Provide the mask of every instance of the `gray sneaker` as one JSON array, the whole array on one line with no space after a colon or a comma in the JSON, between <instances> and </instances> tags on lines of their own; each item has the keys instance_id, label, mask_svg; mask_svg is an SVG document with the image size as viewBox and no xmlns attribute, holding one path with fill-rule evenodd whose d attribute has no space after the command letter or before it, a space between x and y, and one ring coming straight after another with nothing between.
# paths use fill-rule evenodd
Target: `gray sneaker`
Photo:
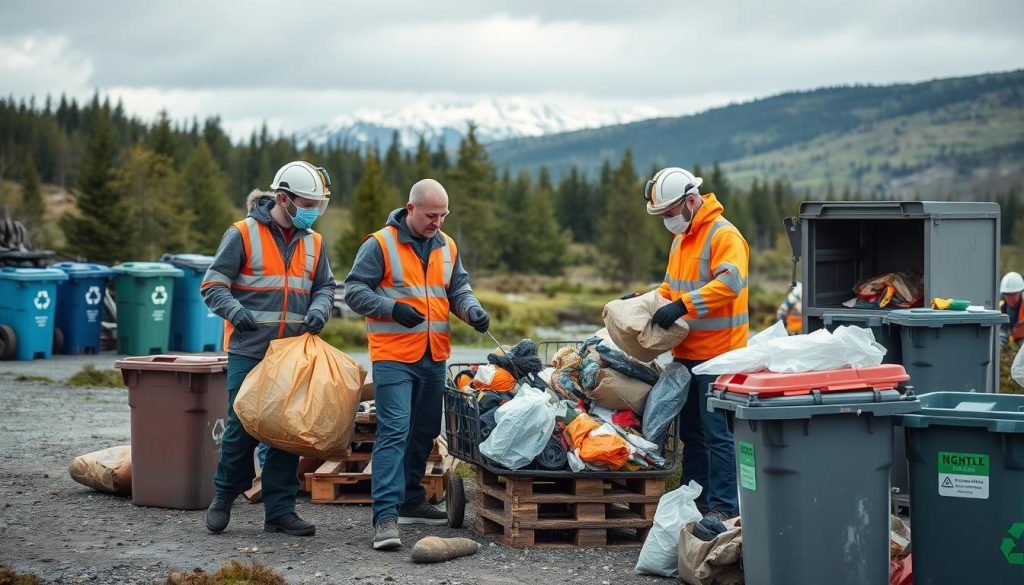
<instances>
[{"instance_id":1,"label":"gray sneaker","mask_svg":"<svg viewBox=\"0 0 1024 585\"><path fill-rule=\"evenodd\" d=\"M446 525L448 522L447 512L439 510L435 507L431 505L425 500L421 500L418 504L405 508L400 508L398 520L399 525L421 524L432 525Z\"/></svg>"},{"instance_id":2,"label":"gray sneaker","mask_svg":"<svg viewBox=\"0 0 1024 585\"><path fill-rule=\"evenodd\" d=\"M387 518L379 523L375 528L375 535L372 546L376 550L393 550L401 547L401 542L398 524L394 518Z\"/></svg>"}]
</instances>

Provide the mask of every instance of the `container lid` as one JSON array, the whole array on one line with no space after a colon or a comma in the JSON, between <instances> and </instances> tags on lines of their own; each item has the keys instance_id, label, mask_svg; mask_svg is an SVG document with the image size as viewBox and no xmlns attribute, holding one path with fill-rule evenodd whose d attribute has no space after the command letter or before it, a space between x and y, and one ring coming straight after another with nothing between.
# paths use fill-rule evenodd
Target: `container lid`
<instances>
[{"instance_id":1,"label":"container lid","mask_svg":"<svg viewBox=\"0 0 1024 585\"><path fill-rule=\"evenodd\" d=\"M758 372L746 374L727 374L719 376L712 388L729 393L746 395L762 399L786 396L797 396L808 395L815 391L822 393L863 392L867 390L892 390L900 383L910 379L903 366L896 364L886 364L867 368L849 368L833 370L796 373L784 373Z\"/></svg>"},{"instance_id":2,"label":"container lid","mask_svg":"<svg viewBox=\"0 0 1024 585\"><path fill-rule=\"evenodd\" d=\"M227 356L164 355L153 355L123 358L115 362L115 368L126 370L170 371L196 373L219 373L225 371L227 366Z\"/></svg>"},{"instance_id":3,"label":"container lid","mask_svg":"<svg viewBox=\"0 0 1024 585\"><path fill-rule=\"evenodd\" d=\"M68 279L68 275L61 270L50 268L25 268L5 267L0 270L0 279L14 280L19 281L63 281Z\"/></svg>"},{"instance_id":4,"label":"container lid","mask_svg":"<svg viewBox=\"0 0 1024 585\"><path fill-rule=\"evenodd\" d=\"M917 411L922 407L913 392L903 394L897 389L839 392L830 394L814 391L810 394L761 399L757 396L732 393L714 388L708 396L708 408L731 411L740 420L782 420L805 419L825 415L856 415L890 416Z\"/></svg>"},{"instance_id":5,"label":"container lid","mask_svg":"<svg viewBox=\"0 0 1024 585\"><path fill-rule=\"evenodd\" d=\"M147 277L180 277L184 276L184 272L170 264L161 262L127 262L116 265L111 269L115 272L124 275Z\"/></svg>"},{"instance_id":6,"label":"container lid","mask_svg":"<svg viewBox=\"0 0 1024 585\"><path fill-rule=\"evenodd\" d=\"M887 323L903 326L914 327L942 327L948 325L959 325L970 324L986 326L993 326L1008 322L1008 317L997 310L971 311L940 310L928 308L896 309L889 312L885 319Z\"/></svg>"},{"instance_id":7,"label":"container lid","mask_svg":"<svg viewBox=\"0 0 1024 585\"><path fill-rule=\"evenodd\" d=\"M214 261L214 256L209 256L197 254L165 254L160 258L161 262L169 263L175 266L193 268L201 270L206 270Z\"/></svg>"},{"instance_id":8,"label":"container lid","mask_svg":"<svg viewBox=\"0 0 1024 585\"><path fill-rule=\"evenodd\" d=\"M924 428L935 426L975 427L993 432L1014 433L1024 433L1024 395L962 392L934 392L919 396L923 408L917 414L901 416L897 419L897 423L909 428Z\"/></svg>"},{"instance_id":9,"label":"container lid","mask_svg":"<svg viewBox=\"0 0 1024 585\"><path fill-rule=\"evenodd\" d=\"M114 273L108 266L90 263L62 262L50 266L50 268L58 269L64 272L71 278L104 277L112 277Z\"/></svg>"}]
</instances>

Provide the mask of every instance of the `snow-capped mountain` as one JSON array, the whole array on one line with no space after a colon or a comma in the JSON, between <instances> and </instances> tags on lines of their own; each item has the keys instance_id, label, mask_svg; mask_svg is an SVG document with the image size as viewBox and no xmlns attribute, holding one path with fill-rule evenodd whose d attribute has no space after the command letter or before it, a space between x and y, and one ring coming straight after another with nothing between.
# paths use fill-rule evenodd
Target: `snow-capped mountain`
<instances>
[{"instance_id":1,"label":"snow-capped mountain","mask_svg":"<svg viewBox=\"0 0 1024 585\"><path fill-rule=\"evenodd\" d=\"M557 106L526 98L501 98L459 102L424 99L393 110L360 110L351 115L340 116L328 124L317 126L297 136L300 144L310 141L317 145L328 143L366 146L375 144L382 150L390 146L395 130L399 133L400 145L406 149L414 149L422 136L432 148L442 142L449 151L455 150L471 122L476 124L478 139L483 143L519 137L532 137L570 131L625 123L659 116L660 112L650 107L637 107L624 111L617 111Z\"/></svg>"}]
</instances>

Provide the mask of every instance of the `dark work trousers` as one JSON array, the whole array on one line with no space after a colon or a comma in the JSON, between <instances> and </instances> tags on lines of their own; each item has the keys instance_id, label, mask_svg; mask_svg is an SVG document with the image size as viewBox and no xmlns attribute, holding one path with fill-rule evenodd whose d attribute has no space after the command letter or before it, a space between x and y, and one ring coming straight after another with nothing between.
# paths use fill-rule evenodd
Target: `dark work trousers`
<instances>
[{"instance_id":1,"label":"dark work trousers","mask_svg":"<svg viewBox=\"0 0 1024 585\"><path fill-rule=\"evenodd\" d=\"M228 392L228 419L222 439L219 462L214 480L215 493L233 498L249 488L255 475L253 452L259 442L246 432L234 411L233 404L245 377L261 361L250 357L228 353L226 388ZM299 456L270 447L267 452L261 478L265 518L269 520L294 511L298 485L297 472Z\"/></svg>"}]
</instances>

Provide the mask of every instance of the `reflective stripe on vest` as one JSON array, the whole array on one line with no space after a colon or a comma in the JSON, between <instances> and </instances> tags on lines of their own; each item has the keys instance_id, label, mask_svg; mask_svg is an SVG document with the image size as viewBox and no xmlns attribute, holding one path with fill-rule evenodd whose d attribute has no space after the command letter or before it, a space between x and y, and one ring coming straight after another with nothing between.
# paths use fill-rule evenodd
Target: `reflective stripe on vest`
<instances>
[{"instance_id":1,"label":"reflective stripe on vest","mask_svg":"<svg viewBox=\"0 0 1024 585\"><path fill-rule=\"evenodd\" d=\"M444 361L450 354L450 335L448 294L457 251L455 243L448 235L440 232L445 244L430 251L426 268L411 244L399 242L397 228L388 226L372 234L380 246L384 262L384 276L374 291L384 297L411 305L426 317L424 323L408 329L389 318L365 318L371 361L395 361L410 363L420 360L429 346L433 361Z\"/></svg>"}]
</instances>

